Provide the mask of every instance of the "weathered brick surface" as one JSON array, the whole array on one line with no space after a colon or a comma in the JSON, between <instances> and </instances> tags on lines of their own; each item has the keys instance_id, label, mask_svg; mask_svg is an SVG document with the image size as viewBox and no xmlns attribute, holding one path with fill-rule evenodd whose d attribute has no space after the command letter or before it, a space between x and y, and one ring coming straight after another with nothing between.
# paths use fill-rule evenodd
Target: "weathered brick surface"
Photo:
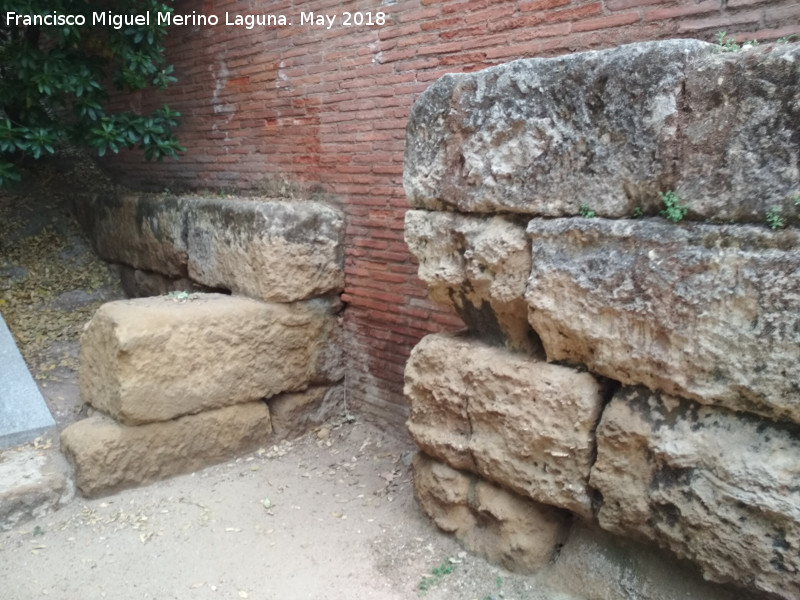
<instances>
[{"instance_id":1,"label":"weathered brick surface","mask_svg":"<svg viewBox=\"0 0 800 600\"><path fill-rule=\"evenodd\" d=\"M373 8L387 13L387 26L322 29L296 25L284 28L172 27L167 50L180 82L161 98L127 97L124 105L146 108L149 102L164 101L184 114L179 136L188 150L179 162L148 163L131 154L114 163L130 182L158 189L258 187L266 179L282 177L318 185L342 203L348 224L344 300L349 303L345 325L349 356L348 399L379 417L401 421L403 417L402 368L413 345L426 333L459 326L458 318L426 301L425 285L416 278L416 266L402 239L403 215L407 207L401 183L404 130L412 102L431 82L447 72L475 70L521 57L549 56L643 40L691 36L710 42L721 28L741 40L754 37L766 41L799 32L796 0L675 2L671 0L518 0L511 2L406 0ZM312 0L300 3L255 1L250 4L250 13L296 13L301 10L340 14L366 6L352 1ZM201 6L205 14L240 10L239 4L210 0ZM199 10L197 3L181 0L174 4L178 14Z\"/></svg>"}]
</instances>

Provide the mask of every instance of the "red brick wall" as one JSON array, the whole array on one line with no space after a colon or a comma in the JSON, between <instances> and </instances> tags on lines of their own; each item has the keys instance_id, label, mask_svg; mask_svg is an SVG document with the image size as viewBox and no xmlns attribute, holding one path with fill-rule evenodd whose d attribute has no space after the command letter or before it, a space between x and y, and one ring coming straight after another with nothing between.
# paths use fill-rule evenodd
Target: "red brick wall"
<instances>
[{"instance_id":1,"label":"red brick wall","mask_svg":"<svg viewBox=\"0 0 800 600\"><path fill-rule=\"evenodd\" d=\"M347 217L346 290L349 370L347 380L349 408L398 424L405 417L401 380L406 359L417 340L426 333L459 326L456 318L426 302L425 286L415 277L416 266L403 241L403 217L407 208L402 187L404 130L411 103L433 81L446 72L469 71L522 57L546 56L637 41L675 37L695 37L710 41L723 29L740 40L754 38L765 41L800 32L800 2L784 0L460 0L336 1L207 0L203 2L176 1L176 13L219 14L221 23L214 27L172 26L168 44L169 59L174 62L179 83L166 94L166 102L184 114L179 136L188 150L180 161L149 164L129 155L114 162L127 182L157 188L251 188L269 178L321 184L323 190L343 207ZM300 27L300 11L336 15L358 11L386 12L386 25L369 27ZM223 26L225 11L235 14L285 14L293 26L249 29ZM138 107L152 98L132 97L125 100Z\"/></svg>"}]
</instances>

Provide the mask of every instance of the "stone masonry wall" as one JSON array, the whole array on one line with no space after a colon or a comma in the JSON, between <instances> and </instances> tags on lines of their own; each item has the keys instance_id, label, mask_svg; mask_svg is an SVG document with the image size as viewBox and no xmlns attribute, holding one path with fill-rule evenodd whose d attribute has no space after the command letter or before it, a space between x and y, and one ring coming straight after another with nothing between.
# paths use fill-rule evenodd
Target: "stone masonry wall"
<instances>
[{"instance_id":1,"label":"stone masonry wall","mask_svg":"<svg viewBox=\"0 0 800 600\"><path fill-rule=\"evenodd\" d=\"M800 102L800 45L783 43L729 52L695 40L671 40L553 58L520 60L471 74L445 76L424 92L413 106L407 130L404 185L414 209L407 213L405 237L434 300L455 310L468 326L461 335L428 335L413 350L405 374L405 392L410 404L409 430L422 452L415 462L415 484L421 504L436 522L477 550L509 566L508 555L525 555L511 566L534 571L556 557L573 520L583 527L598 527L617 536L656 546L694 564L708 581L736 586L743 596L788 600L800 598ZM522 542L513 519L535 516ZM487 521L515 531L502 537ZM663 597L640 588L631 597Z\"/></svg>"},{"instance_id":2,"label":"stone masonry wall","mask_svg":"<svg viewBox=\"0 0 800 600\"><path fill-rule=\"evenodd\" d=\"M80 388L82 401L91 407L91 416L68 427L62 434L62 447L76 469L76 484L84 495L99 495L201 467L279 439L300 434L340 412L345 394L340 295L343 284L343 220L340 212L322 203L246 198L207 198L152 195L108 195L75 198L76 211L100 257L119 266L130 299L102 305L81 336Z\"/></svg>"},{"instance_id":3,"label":"stone masonry wall","mask_svg":"<svg viewBox=\"0 0 800 600\"><path fill-rule=\"evenodd\" d=\"M713 41L717 32L725 30L739 41L754 38L764 42L800 32L800 5L794 0L302 0L202 1L177 0L173 5L177 14L243 14L284 14L296 20L288 27L171 26L166 48L179 82L164 95L134 95L119 99L125 108L146 108L152 103L165 102L183 115L178 134L187 151L179 160L149 163L129 153L109 163L125 182L153 191L190 189L280 191L285 181L318 188L339 202L346 217L345 320L349 398L362 413L400 425L408 413L402 392L403 370L412 347L426 334L463 326L449 311L426 300L425 287L416 277L417 266L403 239L403 218L409 206L402 188L404 130L412 103L431 83L447 73L473 71L518 58L545 57L639 41L683 37ZM345 11L383 12L388 16L384 26L317 27L297 24L300 11L342 16ZM716 173L723 184L727 176L698 154L695 168ZM695 129L700 141L712 133ZM666 154L653 160L670 160Z\"/></svg>"}]
</instances>

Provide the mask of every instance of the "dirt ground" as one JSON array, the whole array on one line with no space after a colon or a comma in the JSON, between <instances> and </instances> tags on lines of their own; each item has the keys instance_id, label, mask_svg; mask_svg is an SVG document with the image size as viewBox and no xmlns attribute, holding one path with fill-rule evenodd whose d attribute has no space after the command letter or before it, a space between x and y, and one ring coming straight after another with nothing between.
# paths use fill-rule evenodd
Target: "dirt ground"
<instances>
[{"instance_id":1,"label":"dirt ground","mask_svg":"<svg viewBox=\"0 0 800 600\"><path fill-rule=\"evenodd\" d=\"M369 598L393 600L424 597L429 599L550 598L530 580L509 574L461 551L451 538L438 532L418 510L413 497L407 460L410 444L364 423L342 424L202 471L97 500L75 499L68 507L0 536L0 576L5 600L24 600L47 597L65 599L277 599L347 600Z\"/></svg>"},{"instance_id":2,"label":"dirt ground","mask_svg":"<svg viewBox=\"0 0 800 600\"><path fill-rule=\"evenodd\" d=\"M535 578L515 576L463 552L450 536L440 533L419 510L413 498L409 464L414 447L403 431L386 431L358 420L337 420L296 440L266 447L248 456L146 487L95 500L77 497L65 508L0 535L0 597L4 600L57 599L177 599L330 600L427 598L431 600L550 599L567 598L536 583ZM122 297L115 271L96 259L68 211L69 186L49 184L46 172L10 194L0 194L0 307L61 430L84 415L77 391L78 338L83 325L102 302ZM59 452L56 435L37 442L39 453Z\"/></svg>"}]
</instances>

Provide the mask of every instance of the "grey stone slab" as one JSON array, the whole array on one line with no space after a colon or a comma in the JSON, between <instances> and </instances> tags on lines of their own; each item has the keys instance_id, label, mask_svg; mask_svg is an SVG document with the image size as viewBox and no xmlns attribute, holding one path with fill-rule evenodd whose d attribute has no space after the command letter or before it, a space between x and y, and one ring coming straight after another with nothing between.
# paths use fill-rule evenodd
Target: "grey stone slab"
<instances>
[{"instance_id":1,"label":"grey stone slab","mask_svg":"<svg viewBox=\"0 0 800 600\"><path fill-rule=\"evenodd\" d=\"M28 442L55 426L55 422L8 328L0 314L0 449Z\"/></svg>"},{"instance_id":2,"label":"grey stone slab","mask_svg":"<svg viewBox=\"0 0 800 600\"><path fill-rule=\"evenodd\" d=\"M56 448L35 448L31 446L22 446L17 448L3 451L0 461L0 532L13 529L28 521L41 518L62 507L75 497L75 488L66 459Z\"/></svg>"}]
</instances>

